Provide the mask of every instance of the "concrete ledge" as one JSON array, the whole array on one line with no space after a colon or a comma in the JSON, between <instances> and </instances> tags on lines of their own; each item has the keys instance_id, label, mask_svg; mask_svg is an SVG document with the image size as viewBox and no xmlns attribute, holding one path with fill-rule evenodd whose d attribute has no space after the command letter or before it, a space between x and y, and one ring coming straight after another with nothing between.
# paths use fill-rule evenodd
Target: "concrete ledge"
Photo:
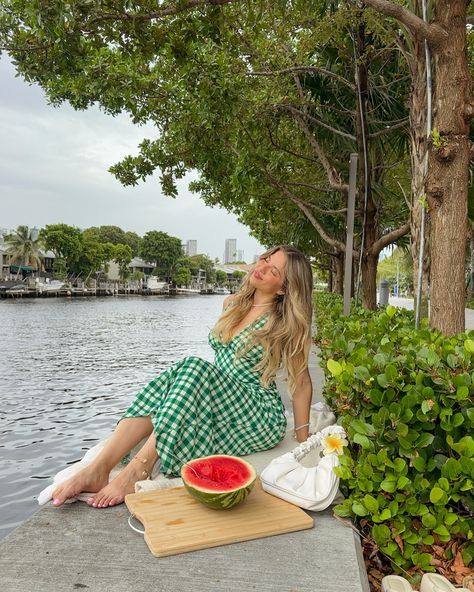
<instances>
[{"instance_id":1,"label":"concrete ledge","mask_svg":"<svg viewBox=\"0 0 474 592\"><path fill-rule=\"evenodd\" d=\"M93 510L81 502L57 508L44 507L2 541L0 557L1 588L3 592L67 592L78 590L97 592L186 592L192 590L211 592L239 592L255 590L267 592L368 592L369 588L365 569L361 570L359 553L361 548L352 530L334 519L329 512L313 513L316 525L313 529L159 559L152 556L141 535L131 530L127 524L128 512L124 505L104 510Z\"/></svg>"},{"instance_id":2,"label":"concrete ledge","mask_svg":"<svg viewBox=\"0 0 474 592\"><path fill-rule=\"evenodd\" d=\"M69 592L77 590L92 592L242 592L250 591L267 592L369 592L369 585L358 537L352 530L333 518L330 510L311 514L316 521L313 529L281 535L159 559L152 556L142 536L129 528L127 521L129 513L125 505L107 509L92 509L81 502L57 508L46 506L37 511L31 518L0 542L0 579L2 592ZM323 376L317 360L317 351L312 352L310 367L315 393L321 393ZM280 392L286 388L280 384ZM316 394L314 401L321 400Z\"/></svg>"}]
</instances>

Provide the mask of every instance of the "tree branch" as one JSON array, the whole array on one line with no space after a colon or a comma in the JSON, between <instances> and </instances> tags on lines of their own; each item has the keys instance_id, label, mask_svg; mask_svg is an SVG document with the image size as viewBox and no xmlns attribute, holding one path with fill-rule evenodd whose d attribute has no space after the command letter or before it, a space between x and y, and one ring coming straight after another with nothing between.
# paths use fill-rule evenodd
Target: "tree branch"
<instances>
[{"instance_id":1,"label":"tree branch","mask_svg":"<svg viewBox=\"0 0 474 592\"><path fill-rule=\"evenodd\" d=\"M116 20L127 21L144 21L157 19L190 11L194 9L209 6L220 6L236 2L240 2L242 0L188 0L184 3L182 2L177 6L172 6L149 13L145 14L131 14L127 13L115 14L104 14L98 15L90 19L87 24L89 26L104 21Z\"/></svg>"},{"instance_id":2,"label":"tree branch","mask_svg":"<svg viewBox=\"0 0 474 592\"><path fill-rule=\"evenodd\" d=\"M272 132L269 126L267 124L267 130L269 134L270 143L276 148L282 151L298 158L300 158L306 160L310 162L317 162L317 160L316 159L290 150L280 145L274 140Z\"/></svg>"},{"instance_id":3,"label":"tree branch","mask_svg":"<svg viewBox=\"0 0 474 592\"><path fill-rule=\"evenodd\" d=\"M426 23L424 20L417 16L412 12L401 5L388 0L363 0L365 4L378 12L394 18L403 24L413 33L418 35L427 40L430 45L435 47L448 38L447 32L439 25Z\"/></svg>"},{"instance_id":4,"label":"tree branch","mask_svg":"<svg viewBox=\"0 0 474 592\"><path fill-rule=\"evenodd\" d=\"M329 161L324 151L316 140L301 116L299 111L295 109L295 118L302 131L303 131L306 137L317 156L326 173L330 187L335 191L344 193L348 193L348 185L343 183L342 182L337 172Z\"/></svg>"},{"instance_id":5,"label":"tree branch","mask_svg":"<svg viewBox=\"0 0 474 592\"><path fill-rule=\"evenodd\" d=\"M356 137L348 133L333 127L327 124L315 117L306 113L304 113L291 105L282 103L274 106L277 107L291 111L291 112L296 113L308 119L314 123L334 133L352 141L356 142Z\"/></svg>"},{"instance_id":6,"label":"tree branch","mask_svg":"<svg viewBox=\"0 0 474 592\"><path fill-rule=\"evenodd\" d=\"M313 184L301 182L291 182L287 181L286 184L287 185L303 187L310 189L317 192L333 193L335 191L334 190L330 188L326 188L313 185ZM337 212L344 212L347 210L345 209L341 210L337 210Z\"/></svg>"},{"instance_id":7,"label":"tree branch","mask_svg":"<svg viewBox=\"0 0 474 592\"><path fill-rule=\"evenodd\" d=\"M374 138L390 133L394 130L401 128L406 127L407 124L409 120L407 117L406 119L399 123L391 126L388 126L376 132L370 133L369 136L370 139Z\"/></svg>"},{"instance_id":8,"label":"tree branch","mask_svg":"<svg viewBox=\"0 0 474 592\"><path fill-rule=\"evenodd\" d=\"M407 223L402 226L388 233L373 243L369 250L372 255L378 255L384 248L393 243L403 236L409 233L411 224Z\"/></svg>"},{"instance_id":9,"label":"tree branch","mask_svg":"<svg viewBox=\"0 0 474 592\"><path fill-rule=\"evenodd\" d=\"M330 237L316 219L312 213L304 203L300 199L266 171L266 177L271 185L285 194L304 214L323 240L339 252L345 252L345 244L342 242Z\"/></svg>"},{"instance_id":10,"label":"tree branch","mask_svg":"<svg viewBox=\"0 0 474 592\"><path fill-rule=\"evenodd\" d=\"M298 72L312 72L321 74L327 76L331 77L350 88L351 90L355 91L355 85L354 85L341 76L323 68L312 66L296 66L274 71L256 71L248 73L249 76L275 76L283 74L288 74Z\"/></svg>"}]
</instances>

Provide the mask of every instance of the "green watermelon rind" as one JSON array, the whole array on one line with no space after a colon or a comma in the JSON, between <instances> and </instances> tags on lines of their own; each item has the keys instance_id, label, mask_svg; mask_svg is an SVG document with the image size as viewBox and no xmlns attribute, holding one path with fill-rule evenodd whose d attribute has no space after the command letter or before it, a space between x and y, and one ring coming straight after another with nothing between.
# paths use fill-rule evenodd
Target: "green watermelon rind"
<instances>
[{"instance_id":1,"label":"green watermelon rind","mask_svg":"<svg viewBox=\"0 0 474 592\"><path fill-rule=\"evenodd\" d=\"M229 509L236 506L244 501L250 493L256 482L257 474L255 468L246 461L238 457L234 457L227 455L215 455L193 460L203 460L209 458L227 456L245 464L251 470L252 474L248 481L243 485L237 488L225 492L205 491L187 483L185 474L186 464L181 468L181 476L185 487L190 494L199 502L213 509L222 510Z\"/></svg>"}]
</instances>

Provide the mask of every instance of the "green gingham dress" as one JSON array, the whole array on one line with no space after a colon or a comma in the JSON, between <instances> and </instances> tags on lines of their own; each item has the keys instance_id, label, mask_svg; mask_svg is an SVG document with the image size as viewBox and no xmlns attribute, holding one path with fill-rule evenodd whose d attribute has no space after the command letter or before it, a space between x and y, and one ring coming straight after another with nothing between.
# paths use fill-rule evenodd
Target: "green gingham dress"
<instances>
[{"instance_id":1,"label":"green gingham dress","mask_svg":"<svg viewBox=\"0 0 474 592\"><path fill-rule=\"evenodd\" d=\"M257 344L240 356L235 355L243 347L251 332L262 327L266 321L266 315L262 315L244 329L226 344L221 343L210 333L209 342L215 352L215 364L197 357L187 357L159 375L140 391L131 405L124 414L122 418L150 416L156 436L156 447L160 464L160 471L169 476L178 474L183 463L195 458L216 454L245 455L274 447L285 436L286 422L283 403L274 383L264 388L260 382L260 374L253 368L262 359L263 347Z\"/></svg>"}]
</instances>

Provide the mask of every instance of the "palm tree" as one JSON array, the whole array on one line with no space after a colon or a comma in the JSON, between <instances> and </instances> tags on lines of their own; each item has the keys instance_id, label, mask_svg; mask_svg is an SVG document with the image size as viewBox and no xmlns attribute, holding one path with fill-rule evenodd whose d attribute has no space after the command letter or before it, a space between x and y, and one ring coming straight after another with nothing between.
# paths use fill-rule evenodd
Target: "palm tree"
<instances>
[{"instance_id":1,"label":"palm tree","mask_svg":"<svg viewBox=\"0 0 474 592\"><path fill-rule=\"evenodd\" d=\"M42 262L43 256L40 250L41 246L41 242L38 237L36 229L31 229L25 225L20 225L12 234L5 237L6 246L12 262L18 262L20 266L25 265L32 265L40 268ZM17 276L19 274L19 268Z\"/></svg>"}]
</instances>

